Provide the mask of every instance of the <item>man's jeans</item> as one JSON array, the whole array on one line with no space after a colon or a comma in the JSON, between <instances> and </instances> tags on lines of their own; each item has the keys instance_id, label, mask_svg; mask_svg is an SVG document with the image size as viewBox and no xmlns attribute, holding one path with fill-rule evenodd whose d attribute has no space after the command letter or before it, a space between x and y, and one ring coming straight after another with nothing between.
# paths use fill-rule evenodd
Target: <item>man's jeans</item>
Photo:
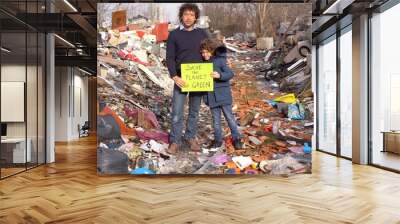
<instances>
[{"instance_id":1,"label":"man's jeans","mask_svg":"<svg viewBox=\"0 0 400 224\"><path fill-rule=\"evenodd\" d=\"M222 132L221 115L221 111L222 111L226 120L231 131L231 136L232 134L233 139L240 139L240 133L237 126L235 117L234 116L232 110L232 106L231 104L229 105L225 105L216 107L211 109L213 120L214 135L215 137L214 141L217 142L221 142L223 139Z\"/></svg>"},{"instance_id":2,"label":"man's jeans","mask_svg":"<svg viewBox=\"0 0 400 224\"><path fill-rule=\"evenodd\" d=\"M185 101L188 93L181 92L179 87L176 84L173 91L172 106L171 123L172 125L170 133L170 143L175 143L180 144L181 142L183 125ZM202 97L203 97L203 93L197 92L189 93L189 111L186 129L185 134L185 139L192 139L196 137L197 131L197 124L199 111Z\"/></svg>"}]
</instances>

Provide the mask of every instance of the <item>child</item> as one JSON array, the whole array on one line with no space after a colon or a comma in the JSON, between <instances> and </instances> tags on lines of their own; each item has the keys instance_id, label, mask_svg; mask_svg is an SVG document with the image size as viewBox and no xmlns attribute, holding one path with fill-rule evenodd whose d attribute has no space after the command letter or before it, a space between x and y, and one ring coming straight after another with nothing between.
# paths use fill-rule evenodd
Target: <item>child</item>
<instances>
[{"instance_id":1,"label":"child","mask_svg":"<svg viewBox=\"0 0 400 224\"><path fill-rule=\"evenodd\" d=\"M212 148L218 148L222 146L223 142L221 119L221 112L223 113L231 131L232 136L235 149L241 149L242 147L241 139L236 122L235 118L232 111L232 98L230 84L230 80L234 75L234 74L227 64L226 54L227 50L225 46L219 41L208 38L203 41L200 48L203 59L207 62L213 63L213 71L211 75L214 79L214 91L206 94L204 98L205 103L210 107L212 113L214 133L215 139Z\"/></svg>"}]
</instances>

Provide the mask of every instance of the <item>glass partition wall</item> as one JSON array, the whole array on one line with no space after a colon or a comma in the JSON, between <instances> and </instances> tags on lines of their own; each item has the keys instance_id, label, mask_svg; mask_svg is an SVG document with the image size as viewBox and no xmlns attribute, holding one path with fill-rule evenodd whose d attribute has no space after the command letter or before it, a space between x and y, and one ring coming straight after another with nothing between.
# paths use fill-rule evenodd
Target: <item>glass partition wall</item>
<instances>
[{"instance_id":1,"label":"glass partition wall","mask_svg":"<svg viewBox=\"0 0 400 224\"><path fill-rule=\"evenodd\" d=\"M340 74L340 79L339 83L340 87L340 134L340 153L342 157L352 158L352 31L352 26L350 25L341 31L340 42L339 56Z\"/></svg>"},{"instance_id":2,"label":"glass partition wall","mask_svg":"<svg viewBox=\"0 0 400 224\"><path fill-rule=\"evenodd\" d=\"M13 1L12 3L5 1L0 4L0 45L1 49L0 64L1 97L0 100L1 141L0 148L0 178L2 179L15 174L45 163L45 57L45 35L39 31L23 22L20 18L29 13L37 13L43 10L43 1Z\"/></svg>"},{"instance_id":3,"label":"glass partition wall","mask_svg":"<svg viewBox=\"0 0 400 224\"><path fill-rule=\"evenodd\" d=\"M370 119L371 123L370 128L371 147L370 152L370 163L380 167L400 172L400 102L399 98L400 92L400 70L399 59L400 46L398 42L398 38L400 34L398 27L398 23L400 20L400 4L398 4L380 13L373 14L371 20L371 62L370 97Z\"/></svg>"},{"instance_id":4,"label":"glass partition wall","mask_svg":"<svg viewBox=\"0 0 400 224\"><path fill-rule=\"evenodd\" d=\"M316 60L317 60L317 150L348 159L352 159L352 26L350 24L336 33L318 44Z\"/></svg>"},{"instance_id":5,"label":"glass partition wall","mask_svg":"<svg viewBox=\"0 0 400 224\"><path fill-rule=\"evenodd\" d=\"M317 149L333 154L336 154L337 144L336 139L337 128L336 121L336 93L337 95L336 87L337 77L336 72L337 68L336 63L336 34L321 43L318 47L317 53L318 67L318 92L317 96L318 118L318 142Z\"/></svg>"}]
</instances>

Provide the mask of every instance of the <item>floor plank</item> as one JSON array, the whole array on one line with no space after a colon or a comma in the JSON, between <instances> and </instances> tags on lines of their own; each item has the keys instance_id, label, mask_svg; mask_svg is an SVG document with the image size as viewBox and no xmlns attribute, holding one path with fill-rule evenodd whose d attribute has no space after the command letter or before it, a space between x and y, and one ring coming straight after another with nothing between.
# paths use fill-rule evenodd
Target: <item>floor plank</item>
<instances>
[{"instance_id":1,"label":"floor plank","mask_svg":"<svg viewBox=\"0 0 400 224\"><path fill-rule=\"evenodd\" d=\"M173 176L161 177L105 176L98 176L96 172L96 138L90 137L78 141L66 143L58 143L56 147L56 163L40 167L0 181L0 223L179 223L400 223L400 175L369 166L354 165L349 161L318 152L313 153L313 174L296 175L288 178L268 176L202 177L179 177Z\"/></svg>"}]
</instances>

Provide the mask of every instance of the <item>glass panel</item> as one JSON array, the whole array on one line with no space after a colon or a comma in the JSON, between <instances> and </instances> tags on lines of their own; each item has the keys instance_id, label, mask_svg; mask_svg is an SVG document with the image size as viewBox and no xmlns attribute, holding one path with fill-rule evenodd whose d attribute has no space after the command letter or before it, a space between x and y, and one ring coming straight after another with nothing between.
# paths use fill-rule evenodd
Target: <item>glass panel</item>
<instances>
[{"instance_id":1,"label":"glass panel","mask_svg":"<svg viewBox=\"0 0 400 224\"><path fill-rule=\"evenodd\" d=\"M340 70L341 68L340 77L340 105L341 137L341 147L340 145L341 155L350 158L352 157L352 37L351 26L349 31L341 35L340 40Z\"/></svg>"},{"instance_id":2,"label":"glass panel","mask_svg":"<svg viewBox=\"0 0 400 224\"><path fill-rule=\"evenodd\" d=\"M45 1L14 1L2 0L0 6L5 12L0 12L1 47L2 47L0 60L1 70L1 92L3 96L1 99L2 125L4 134L0 148L0 157L1 177L3 178L10 175L45 162L45 71L44 67L45 63L45 35L41 34L23 22L27 19L26 13L41 13L45 11ZM32 19L39 18L33 15Z\"/></svg>"},{"instance_id":3,"label":"glass panel","mask_svg":"<svg viewBox=\"0 0 400 224\"><path fill-rule=\"evenodd\" d=\"M5 130L1 141L2 177L8 176L16 173L25 170L26 160L30 161L30 151L26 152L26 133L25 110L25 101L26 79L27 70L26 63L26 33L2 33L1 38L1 43L3 48L7 49L6 51L2 50L1 65L1 120L4 130Z\"/></svg>"},{"instance_id":4,"label":"glass panel","mask_svg":"<svg viewBox=\"0 0 400 224\"><path fill-rule=\"evenodd\" d=\"M30 154L31 157L28 164L28 168L32 167L37 165L37 129L37 108L37 76L38 70L37 65L38 61L37 50L37 42L38 40L36 32L32 32L27 34L28 42L28 52L27 75L27 109L27 135L28 149L30 148L31 153Z\"/></svg>"},{"instance_id":5,"label":"glass panel","mask_svg":"<svg viewBox=\"0 0 400 224\"><path fill-rule=\"evenodd\" d=\"M398 43L399 30L392 27L397 27L400 20L400 3L392 8L380 14L374 15L371 21L372 29L372 71L371 84L372 92L371 109L372 123L371 127L372 139L372 163L393 169L400 170L400 107L399 103L400 87L400 68L398 58L398 54L400 51L400 46Z\"/></svg>"},{"instance_id":6,"label":"glass panel","mask_svg":"<svg viewBox=\"0 0 400 224\"><path fill-rule=\"evenodd\" d=\"M318 149L332 153L336 153L336 40L334 35L327 42L320 45L318 49L318 116L319 120L318 125Z\"/></svg>"},{"instance_id":7,"label":"glass panel","mask_svg":"<svg viewBox=\"0 0 400 224\"><path fill-rule=\"evenodd\" d=\"M35 30L27 29L27 52L28 56L27 65L27 97L26 101L27 105L26 109L27 111L27 142L28 146L26 150L31 151L30 156L31 156L30 160L27 164L28 169L29 168L37 166L38 154L38 142L37 138L38 126L37 112L38 97L37 92L38 88L37 84L38 68L38 34ZM36 1L32 2L27 2L27 13L38 13L38 5ZM39 18L35 16L30 20L36 20ZM37 21L30 21L33 23L37 23Z\"/></svg>"}]
</instances>

